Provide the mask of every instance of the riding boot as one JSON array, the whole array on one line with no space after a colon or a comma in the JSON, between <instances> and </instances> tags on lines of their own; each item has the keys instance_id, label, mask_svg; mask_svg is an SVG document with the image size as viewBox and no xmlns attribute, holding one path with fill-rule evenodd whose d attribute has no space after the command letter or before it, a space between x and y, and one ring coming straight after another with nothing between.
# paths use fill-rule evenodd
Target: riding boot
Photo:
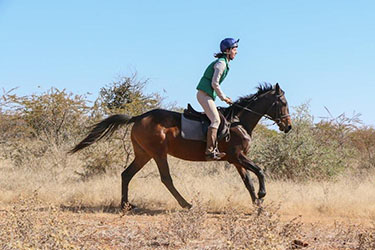
<instances>
[{"instance_id":1,"label":"riding boot","mask_svg":"<svg viewBox=\"0 0 375 250\"><path fill-rule=\"evenodd\" d=\"M207 133L207 143L205 155L206 156L206 160L219 160L225 156L226 154L222 152L219 152L216 146L217 144L217 128L215 128L209 127Z\"/></svg>"}]
</instances>

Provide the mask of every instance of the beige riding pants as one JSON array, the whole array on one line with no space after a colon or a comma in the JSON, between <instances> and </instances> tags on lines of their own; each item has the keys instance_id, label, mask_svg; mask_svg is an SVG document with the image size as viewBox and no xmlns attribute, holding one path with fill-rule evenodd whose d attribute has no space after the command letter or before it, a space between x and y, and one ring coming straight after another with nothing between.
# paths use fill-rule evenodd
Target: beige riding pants
<instances>
[{"instance_id":1,"label":"beige riding pants","mask_svg":"<svg viewBox=\"0 0 375 250\"><path fill-rule=\"evenodd\" d=\"M204 91L198 90L197 95L197 99L200 104L202 107L205 113L211 122L210 127L218 129L217 128L219 127L220 123L220 117L215 103L213 99L207 94Z\"/></svg>"}]
</instances>

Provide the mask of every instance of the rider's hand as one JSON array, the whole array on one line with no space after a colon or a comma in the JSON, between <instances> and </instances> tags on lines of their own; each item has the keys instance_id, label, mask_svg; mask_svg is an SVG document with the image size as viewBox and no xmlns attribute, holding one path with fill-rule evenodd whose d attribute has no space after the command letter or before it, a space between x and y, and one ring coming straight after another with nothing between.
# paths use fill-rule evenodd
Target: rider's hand
<instances>
[{"instance_id":1,"label":"rider's hand","mask_svg":"<svg viewBox=\"0 0 375 250\"><path fill-rule=\"evenodd\" d=\"M232 102L231 98L227 97L223 100L229 105L233 104L233 100Z\"/></svg>"}]
</instances>

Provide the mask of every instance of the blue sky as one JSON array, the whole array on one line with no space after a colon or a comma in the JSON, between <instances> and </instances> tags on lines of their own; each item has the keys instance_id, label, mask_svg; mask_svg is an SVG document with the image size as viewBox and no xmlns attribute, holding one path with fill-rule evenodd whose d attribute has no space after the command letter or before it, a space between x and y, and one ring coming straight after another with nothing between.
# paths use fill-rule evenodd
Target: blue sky
<instances>
[{"instance_id":1,"label":"blue sky","mask_svg":"<svg viewBox=\"0 0 375 250\"><path fill-rule=\"evenodd\" d=\"M310 100L310 109L316 120L328 116L325 106L335 116L345 113L349 118L354 112L362 114L361 118L365 124L375 126L375 107L373 95L375 91L375 1L350 1L346 0L320 1L277 0L261 1L204 1L200 0L180 1L143 1L52 1L0 0L0 88L7 90L18 86L16 93L22 95L47 91L51 86L78 94L93 93L92 99L96 97L101 87L117 79L119 75L130 75L136 70L140 79L149 79L148 92L158 92L166 96L166 102L176 102L180 107L189 102L198 108L195 88L206 67L213 59L213 53L218 52L219 42L226 37L240 38L239 52L222 87L223 91L233 99L256 92L255 87L261 82L280 83L286 94L290 106L298 106ZM217 105L226 106L218 100Z\"/></svg>"}]
</instances>

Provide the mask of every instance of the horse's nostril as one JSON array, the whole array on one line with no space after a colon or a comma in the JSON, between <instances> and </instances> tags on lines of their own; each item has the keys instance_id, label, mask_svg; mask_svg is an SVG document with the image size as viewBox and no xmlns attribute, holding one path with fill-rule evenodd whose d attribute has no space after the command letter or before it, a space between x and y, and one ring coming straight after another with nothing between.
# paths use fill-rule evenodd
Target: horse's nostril
<instances>
[{"instance_id":1,"label":"horse's nostril","mask_svg":"<svg viewBox=\"0 0 375 250\"><path fill-rule=\"evenodd\" d=\"M287 133L293 128L291 127L293 126L289 125L285 127L283 131L285 132L283 133Z\"/></svg>"},{"instance_id":2,"label":"horse's nostril","mask_svg":"<svg viewBox=\"0 0 375 250\"><path fill-rule=\"evenodd\" d=\"M285 130L284 132L287 133L292 129L292 126L290 125L288 125Z\"/></svg>"}]
</instances>

